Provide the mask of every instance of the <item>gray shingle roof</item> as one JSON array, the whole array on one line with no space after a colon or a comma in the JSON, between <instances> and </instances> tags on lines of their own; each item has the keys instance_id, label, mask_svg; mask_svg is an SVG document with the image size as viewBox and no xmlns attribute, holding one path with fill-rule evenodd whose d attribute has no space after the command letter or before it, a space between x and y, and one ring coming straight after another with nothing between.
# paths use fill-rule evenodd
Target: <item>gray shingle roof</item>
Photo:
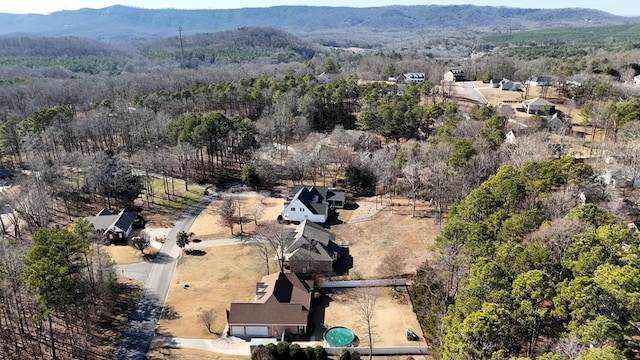
<instances>
[{"instance_id":1,"label":"gray shingle roof","mask_svg":"<svg viewBox=\"0 0 640 360\"><path fill-rule=\"evenodd\" d=\"M131 227L138 214L134 212L126 210L123 210L119 213L115 214L111 211L107 209L103 209L95 216L90 216L85 218L94 226L94 228L99 232L103 234L110 230L124 232Z\"/></svg>"}]
</instances>

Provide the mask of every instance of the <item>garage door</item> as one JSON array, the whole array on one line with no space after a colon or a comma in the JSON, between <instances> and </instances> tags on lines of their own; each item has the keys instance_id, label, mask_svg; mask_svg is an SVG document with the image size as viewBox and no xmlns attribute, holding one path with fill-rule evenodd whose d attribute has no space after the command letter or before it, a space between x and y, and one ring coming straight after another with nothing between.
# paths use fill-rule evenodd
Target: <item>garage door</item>
<instances>
[{"instance_id":1,"label":"garage door","mask_svg":"<svg viewBox=\"0 0 640 360\"><path fill-rule=\"evenodd\" d=\"M245 329L245 335L247 336L264 337L268 336L268 328L266 327L250 327L248 325Z\"/></svg>"},{"instance_id":2,"label":"garage door","mask_svg":"<svg viewBox=\"0 0 640 360\"><path fill-rule=\"evenodd\" d=\"M237 336L241 337L244 336L244 327L242 326L231 326L231 335L233 336Z\"/></svg>"}]
</instances>

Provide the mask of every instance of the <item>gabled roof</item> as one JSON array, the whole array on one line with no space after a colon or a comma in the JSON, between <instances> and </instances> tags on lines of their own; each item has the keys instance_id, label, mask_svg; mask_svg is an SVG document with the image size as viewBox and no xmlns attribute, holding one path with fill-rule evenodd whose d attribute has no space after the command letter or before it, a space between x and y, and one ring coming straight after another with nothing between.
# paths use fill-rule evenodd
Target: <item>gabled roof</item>
<instances>
[{"instance_id":1,"label":"gabled roof","mask_svg":"<svg viewBox=\"0 0 640 360\"><path fill-rule=\"evenodd\" d=\"M338 246L335 242L335 234L310 221L305 220L296 228L293 241L285 250L285 256L287 260L305 260L328 261L333 262L334 256L339 250Z\"/></svg>"},{"instance_id":2,"label":"gabled roof","mask_svg":"<svg viewBox=\"0 0 640 360\"><path fill-rule=\"evenodd\" d=\"M344 204L345 198L345 193L324 187L318 186L311 186L309 187L301 185L296 185L293 190L294 194L290 201L297 199L301 202L314 214L328 214L329 206L327 202L342 201Z\"/></svg>"},{"instance_id":3,"label":"gabled roof","mask_svg":"<svg viewBox=\"0 0 640 360\"><path fill-rule=\"evenodd\" d=\"M104 234L109 231L122 232L126 232L133 224L138 214L134 212L126 210L123 210L119 213L115 214L111 211L107 209L103 209L95 216L90 216L85 218L94 226L94 228L99 232Z\"/></svg>"},{"instance_id":4,"label":"gabled roof","mask_svg":"<svg viewBox=\"0 0 640 360\"><path fill-rule=\"evenodd\" d=\"M326 214L328 210L327 204L324 204L325 198L318 190L316 187L305 187L303 186L295 193L294 198L296 198L300 201L310 210L315 214Z\"/></svg>"},{"instance_id":5,"label":"gabled roof","mask_svg":"<svg viewBox=\"0 0 640 360\"><path fill-rule=\"evenodd\" d=\"M266 304L258 303L232 303L230 307L228 320L229 324L266 325L306 325L308 321L308 310L299 304L292 304L270 303Z\"/></svg>"},{"instance_id":6,"label":"gabled roof","mask_svg":"<svg viewBox=\"0 0 640 360\"><path fill-rule=\"evenodd\" d=\"M264 276L261 281L257 284L257 291L255 303L264 303L271 302L286 303L301 304L308 308L310 297L310 288L297 277L294 273L286 272L280 272Z\"/></svg>"},{"instance_id":7,"label":"gabled roof","mask_svg":"<svg viewBox=\"0 0 640 360\"><path fill-rule=\"evenodd\" d=\"M424 80L425 78L425 73L403 73L402 76L407 79L416 80Z\"/></svg>"},{"instance_id":8,"label":"gabled roof","mask_svg":"<svg viewBox=\"0 0 640 360\"><path fill-rule=\"evenodd\" d=\"M256 285L256 300L252 303L232 303L230 307L228 322L234 324L277 325L290 325L307 324L311 298L311 288L309 284L300 280L295 274L288 272L280 272L265 276Z\"/></svg>"},{"instance_id":9,"label":"gabled roof","mask_svg":"<svg viewBox=\"0 0 640 360\"><path fill-rule=\"evenodd\" d=\"M322 245L327 246L331 241L335 241L335 234L327 230L321 226L305 219L303 222L298 225L295 231L296 233L296 237L304 237L308 239L312 239L317 241L321 243Z\"/></svg>"}]
</instances>

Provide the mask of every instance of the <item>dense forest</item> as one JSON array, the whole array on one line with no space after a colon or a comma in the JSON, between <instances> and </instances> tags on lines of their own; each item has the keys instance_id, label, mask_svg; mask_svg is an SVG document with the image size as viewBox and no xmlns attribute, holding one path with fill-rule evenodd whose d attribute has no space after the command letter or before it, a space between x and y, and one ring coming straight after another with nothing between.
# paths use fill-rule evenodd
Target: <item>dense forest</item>
<instances>
[{"instance_id":1,"label":"dense forest","mask_svg":"<svg viewBox=\"0 0 640 360\"><path fill-rule=\"evenodd\" d=\"M126 302L133 289L118 282L86 221L81 220L93 207L132 207L136 199L160 196L151 192L153 176L221 187L240 182L267 192L276 184L326 181L359 195L398 196L431 202L435 216L415 221L434 221L442 227L434 246L417 255L429 260L416 270L412 292L413 306L434 355L444 359L617 359L637 357L640 238L625 225L638 215L635 185L640 168L636 153L640 143L640 91L630 83L640 72L636 36L620 37L603 50L591 38L592 29L559 29L556 43L542 42L553 30L487 37L456 33L465 42L449 43L443 38L424 37L419 48L398 45L391 49L344 49L326 46L277 29L248 27L218 33L178 34L162 39L139 39L124 46L77 37L41 37L19 36L0 38L0 155L3 166L14 171L13 187L21 191L0 193L0 204L12 210L2 215L0 245L0 356L8 358L109 359L118 334L126 324ZM441 83L444 72L453 67L464 69L469 80L507 78L524 83L535 75L555 78L553 89L565 106L564 119L581 118L584 126L603 132L602 138L584 141L594 156L578 159L568 156L566 144L554 137L571 131L550 128L544 116L532 116L526 127L514 127L507 107L471 104L451 96L451 85ZM404 85L386 80L407 72L425 72L425 83ZM613 36L638 29L620 26L602 29ZM617 179L617 185L595 180L607 170ZM515 129L518 142L506 141L508 132ZM363 41L374 43L381 40L371 33ZM165 185L166 196L177 190Z\"/></svg>"}]
</instances>

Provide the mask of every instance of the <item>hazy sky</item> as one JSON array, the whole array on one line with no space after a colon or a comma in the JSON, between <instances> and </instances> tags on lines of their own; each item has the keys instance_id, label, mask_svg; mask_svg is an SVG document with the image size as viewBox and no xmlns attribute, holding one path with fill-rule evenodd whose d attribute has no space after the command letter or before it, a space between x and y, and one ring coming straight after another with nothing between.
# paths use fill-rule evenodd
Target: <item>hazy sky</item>
<instances>
[{"instance_id":1,"label":"hazy sky","mask_svg":"<svg viewBox=\"0 0 640 360\"><path fill-rule=\"evenodd\" d=\"M614 14L628 16L640 16L640 3L636 0L538 0L534 1L492 0L356 0L202 0L60 0L0 0L0 13L34 13L45 14L60 10L75 10L81 8L102 8L117 4L152 9L172 8L185 9L224 9L254 7L265 7L281 5L337 6L366 7L393 5L431 5L466 4L534 8L556 8L575 7L599 9Z\"/></svg>"}]
</instances>

